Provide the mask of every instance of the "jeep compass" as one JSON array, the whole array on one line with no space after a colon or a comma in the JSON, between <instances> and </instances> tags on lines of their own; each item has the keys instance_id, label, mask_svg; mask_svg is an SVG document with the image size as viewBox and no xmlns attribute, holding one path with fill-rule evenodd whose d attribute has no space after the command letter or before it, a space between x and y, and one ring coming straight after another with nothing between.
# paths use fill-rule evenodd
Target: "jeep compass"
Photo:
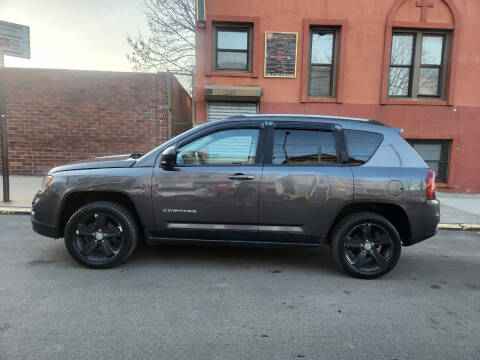
<instances>
[{"instance_id":1,"label":"jeep compass","mask_svg":"<svg viewBox=\"0 0 480 360\"><path fill-rule=\"evenodd\" d=\"M165 243L194 243L254 246L310 246L330 245L333 258L338 267L356 277L372 278L387 274L398 263L402 246L409 246L435 235L440 217L440 206L435 193L435 174L415 151L400 135L401 131L373 120L305 115L243 115L198 126L146 153L96 158L54 168L48 173L33 200L31 218L34 230L40 234L56 238L64 237L67 250L76 261L90 268L109 268L125 262L132 254L141 236L150 245Z\"/></svg>"}]
</instances>

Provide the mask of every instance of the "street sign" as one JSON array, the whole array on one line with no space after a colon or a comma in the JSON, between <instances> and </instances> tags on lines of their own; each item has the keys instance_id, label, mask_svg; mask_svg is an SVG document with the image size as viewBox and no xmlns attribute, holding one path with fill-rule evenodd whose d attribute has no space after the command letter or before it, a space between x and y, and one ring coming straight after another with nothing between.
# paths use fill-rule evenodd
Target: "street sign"
<instances>
[{"instance_id":1,"label":"street sign","mask_svg":"<svg viewBox=\"0 0 480 360\"><path fill-rule=\"evenodd\" d=\"M25 58L30 59L30 31L28 26L21 25L7 22L3 21L0 21L0 52L6 55Z\"/></svg>"},{"instance_id":2,"label":"street sign","mask_svg":"<svg viewBox=\"0 0 480 360\"><path fill-rule=\"evenodd\" d=\"M8 152L7 129L7 124L5 98L5 75L3 70L4 66L4 55L26 58L30 59L30 31L28 26L21 25L2 21L0 21L0 124L2 148L2 166L3 188L3 202L10 202L9 187L9 173Z\"/></svg>"}]
</instances>

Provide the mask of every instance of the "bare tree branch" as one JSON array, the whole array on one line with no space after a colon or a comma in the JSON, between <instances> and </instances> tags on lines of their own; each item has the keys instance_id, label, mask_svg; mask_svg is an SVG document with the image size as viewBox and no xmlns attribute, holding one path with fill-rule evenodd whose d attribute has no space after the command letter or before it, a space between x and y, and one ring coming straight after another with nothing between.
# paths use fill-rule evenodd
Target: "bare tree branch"
<instances>
[{"instance_id":1,"label":"bare tree branch","mask_svg":"<svg viewBox=\"0 0 480 360\"><path fill-rule=\"evenodd\" d=\"M146 37L140 33L134 37L129 35L127 37L127 41L131 48L131 52L126 55L128 60L133 64L135 70L144 71L167 71L187 73L193 73L195 60L195 0L144 0L144 10L151 35ZM186 88L192 88L189 83L191 79L187 79Z\"/></svg>"}]
</instances>

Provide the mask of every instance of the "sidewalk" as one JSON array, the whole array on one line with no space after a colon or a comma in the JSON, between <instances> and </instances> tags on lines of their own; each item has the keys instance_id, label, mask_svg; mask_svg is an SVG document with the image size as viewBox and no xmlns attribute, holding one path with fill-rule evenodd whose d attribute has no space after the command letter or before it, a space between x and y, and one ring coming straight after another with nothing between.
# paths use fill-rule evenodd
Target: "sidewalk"
<instances>
[{"instance_id":1,"label":"sidewalk","mask_svg":"<svg viewBox=\"0 0 480 360\"><path fill-rule=\"evenodd\" d=\"M441 223L447 223L480 224L480 195L447 193L441 193L437 192L437 196L441 203Z\"/></svg>"},{"instance_id":2,"label":"sidewalk","mask_svg":"<svg viewBox=\"0 0 480 360\"><path fill-rule=\"evenodd\" d=\"M441 193L436 193L441 203L441 224L480 224L480 195ZM0 213L16 213L15 208L23 208L23 213L28 213L34 193L40 188L43 177L28 176L10 176L10 197L12 201L9 203L0 202ZM0 192L2 188L2 179L0 176Z\"/></svg>"},{"instance_id":3,"label":"sidewalk","mask_svg":"<svg viewBox=\"0 0 480 360\"><path fill-rule=\"evenodd\" d=\"M5 207L26 207L30 208L35 192L39 190L43 181L43 177L33 176L24 176L10 175L10 202L8 203L2 202L3 198L3 178L0 173L0 208Z\"/></svg>"}]
</instances>

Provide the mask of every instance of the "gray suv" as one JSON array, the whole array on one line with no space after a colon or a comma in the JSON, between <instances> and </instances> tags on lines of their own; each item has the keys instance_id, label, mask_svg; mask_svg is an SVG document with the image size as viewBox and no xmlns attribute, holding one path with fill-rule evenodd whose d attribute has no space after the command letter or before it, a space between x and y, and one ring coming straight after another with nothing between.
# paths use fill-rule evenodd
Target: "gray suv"
<instances>
[{"instance_id":1,"label":"gray suv","mask_svg":"<svg viewBox=\"0 0 480 360\"><path fill-rule=\"evenodd\" d=\"M399 134L402 130L384 126L381 122L361 119L303 115L245 115L205 124L181 134L147 153L97 158L54 168L46 175L42 188L34 197L31 218L34 231L55 238L63 237L70 255L80 263L91 268L113 267L126 261L133 252L141 236L150 245L165 243L193 243L259 246L317 246L329 243L336 265L352 275L364 278L373 278L389 273L399 260L402 246L410 246L436 234L440 216L439 205L435 192L435 174L415 151Z\"/></svg>"}]
</instances>

